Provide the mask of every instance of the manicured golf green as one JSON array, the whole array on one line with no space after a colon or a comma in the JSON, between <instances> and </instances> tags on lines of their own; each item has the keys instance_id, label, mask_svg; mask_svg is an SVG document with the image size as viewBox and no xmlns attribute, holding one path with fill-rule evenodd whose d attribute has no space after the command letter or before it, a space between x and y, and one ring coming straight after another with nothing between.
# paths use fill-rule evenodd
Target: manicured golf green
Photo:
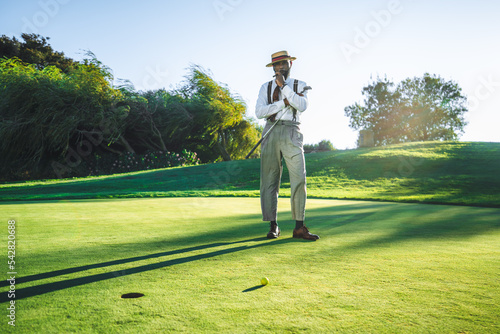
<instances>
[{"instance_id":1,"label":"manicured golf green","mask_svg":"<svg viewBox=\"0 0 500 334\"><path fill-rule=\"evenodd\" d=\"M500 208L500 143L456 142L416 142L380 147L306 154L308 198L348 199L468 205ZM15 201L60 199L100 199L123 198L232 196L241 197L259 197L260 158L177 168L173 168L84 178L24 182L0 184L0 201ZM290 196L290 187L288 173L285 165L280 192L281 196Z\"/></svg>"},{"instance_id":2,"label":"manicured golf green","mask_svg":"<svg viewBox=\"0 0 500 334\"><path fill-rule=\"evenodd\" d=\"M1 226L0 235L5 250L0 269L7 274L7 221L16 220L16 328L7 325L7 281L1 283L0 332L39 333L303 333L499 333L500 327L500 209L460 206L315 199L308 200L307 225L322 238L313 243L291 238L293 226L289 209L289 199L280 199L280 222L282 237L276 240L264 239L269 227L260 220L259 198L192 198L119 199L2 203L0 207ZM120 295L133 292L145 294L140 299L121 299ZM268 286L259 285L263 275L270 279Z\"/></svg>"}]
</instances>

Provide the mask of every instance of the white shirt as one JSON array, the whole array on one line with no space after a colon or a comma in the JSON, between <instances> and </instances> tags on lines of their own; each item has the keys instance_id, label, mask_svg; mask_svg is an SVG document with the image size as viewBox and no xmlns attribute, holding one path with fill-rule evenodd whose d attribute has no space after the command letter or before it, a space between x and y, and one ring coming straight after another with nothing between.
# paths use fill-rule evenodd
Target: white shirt
<instances>
[{"instance_id":1,"label":"white shirt","mask_svg":"<svg viewBox=\"0 0 500 334\"><path fill-rule=\"evenodd\" d=\"M307 91L302 91L306 85L306 83L302 81L298 80L298 92L304 94L304 96L300 96L293 91L294 78L289 78L285 81L287 85L280 90L280 100L271 104L268 104L268 82L264 83L261 87L259 92L259 96L257 101L255 114L258 119L266 118L277 113L276 119L292 121L293 119L293 111L291 107L295 108L297 110L296 117L296 122L300 122L300 115L307 109L308 105ZM277 85L275 79L273 81L271 92L271 100L275 88ZM286 106L284 102L285 97L291 106Z\"/></svg>"}]
</instances>

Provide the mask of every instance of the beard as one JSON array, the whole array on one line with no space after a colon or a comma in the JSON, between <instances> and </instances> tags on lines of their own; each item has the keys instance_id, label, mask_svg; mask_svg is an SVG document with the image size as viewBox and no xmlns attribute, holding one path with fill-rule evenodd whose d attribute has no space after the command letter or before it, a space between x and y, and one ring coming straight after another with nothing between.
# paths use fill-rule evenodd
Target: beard
<instances>
[{"instance_id":1,"label":"beard","mask_svg":"<svg viewBox=\"0 0 500 334\"><path fill-rule=\"evenodd\" d=\"M286 70L281 70L277 72L281 73L284 76L285 80L289 78L288 77L290 73L290 69Z\"/></svg>"}]
</instances>

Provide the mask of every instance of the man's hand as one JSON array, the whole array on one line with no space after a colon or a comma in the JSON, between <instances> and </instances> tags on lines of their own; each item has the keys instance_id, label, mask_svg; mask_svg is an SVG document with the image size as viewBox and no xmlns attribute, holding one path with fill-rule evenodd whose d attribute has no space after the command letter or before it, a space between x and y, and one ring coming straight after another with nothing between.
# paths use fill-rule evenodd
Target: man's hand
<instances>
[{"instance_id":1,"label":"man's hand","mask_svg":"<svg viewBox=\"0 0 500 334\"><path fill-rule=\"evenodd\" d=\"M276 82L279 87L282 87L283 86L285 82L285 78L284 77L281 73L282 72L276 72Z\"/></svg>"},{"instance_id":2,"label":"man's hand","mask_svg":"<svg viewBox=\"0 0 500 334\"><path fill-rule=\"evenodd\" d=\"M290 104L286 98L285 97L284 102L286 106L290 106Z\"/></svg>"}]
</instances>

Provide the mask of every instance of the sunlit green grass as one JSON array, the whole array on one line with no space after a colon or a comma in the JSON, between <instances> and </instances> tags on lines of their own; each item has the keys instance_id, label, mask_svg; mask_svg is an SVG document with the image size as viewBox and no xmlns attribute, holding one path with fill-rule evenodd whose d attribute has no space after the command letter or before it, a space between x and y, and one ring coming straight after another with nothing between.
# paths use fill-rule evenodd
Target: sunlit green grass
<instances>
[{"instance_id":1,"label":"sunlit green grass","mask_svg":"<svg viewBox=\"0 0 500 334\"><path fill-rule=\"evenodd\" d=\"M306 154L308 198L329 198L453 204L500 207L500 143L434 142L420 142L382 147ZM204 165L116 175L66 180L54 180L0 185L0 201L23 200L99 198L233 196L259 197L260 159L242 161L235 161ZM289 196L290 190L286 166L282 180L281 196Z\"/></svg>"},{"instance_id":2,"label":"sunlit green grass","mask_svg":"<svg viewBox=\"0 0 500 334\"><path fill-rule=\"evenodd\" d=\"M158 332L219 333L498 333L500 329L500 209L456 206L310 199L305 223L322 238L314 243L291 238L293 226L287 198L279 201L279 219L283 236L276 240L264 239L268 226L261 221L259 198L191 198L127 199L5 203L0 205L1 239L7 240L7 220L16 219L17 300L16 329L7 326L5 303L7 287L5 281L0 291L3 313L0 332L35 333L154 333ZM138 292L146 295L138 299L120 299L121 293ZM268 276L271 283L263 288L259 284L261 276ZM6 256L0 267L5 274L8 270Z\"/></svg>"}]
</instances>

